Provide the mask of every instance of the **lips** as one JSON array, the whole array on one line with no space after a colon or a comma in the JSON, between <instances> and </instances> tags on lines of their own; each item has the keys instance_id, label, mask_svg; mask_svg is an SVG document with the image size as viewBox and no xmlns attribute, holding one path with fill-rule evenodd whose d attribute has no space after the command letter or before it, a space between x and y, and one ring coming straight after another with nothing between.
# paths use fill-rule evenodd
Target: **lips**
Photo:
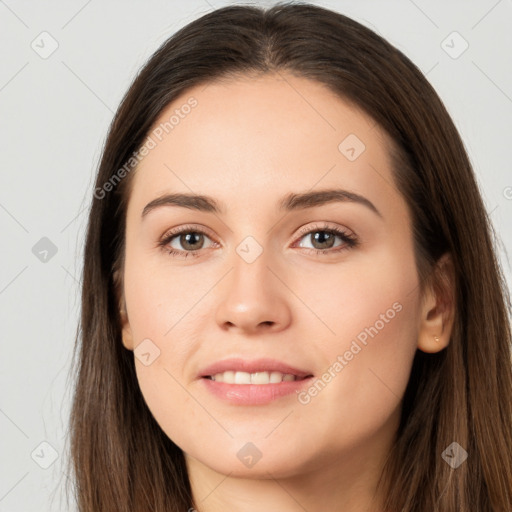
<instances>
[{"instance_id":1,"label":"lips","mask_svg":"<svg viewBox=\"0 0 512 512\"><path fill-rule=\"evenodd\" d=\"M199 377L206 378L211 378L216 375L223 374L227 372L254 374L260 374L264 372L272 373L280 373L283 375L290 375L294 377L294 380L300 380L313 375L312 372L296 368L274 359L266 359L246 360L239 358L233 358L220 361L208 366L199 372Z\"/></svg>"},{"instance_id":2,"label":"lips","mask_svg":"<svg viewBox=\"0 0 512 512\"><path fill-rule=\"evenodd\" d=\"M205 368L199 372L198 379L205 390L222 401L231 405L263 405L268 404L278 399L297 393L311 382L313 377L312 373L272 359L245 360L239 358L220 361Z\"/></svg>"}]
</instances>

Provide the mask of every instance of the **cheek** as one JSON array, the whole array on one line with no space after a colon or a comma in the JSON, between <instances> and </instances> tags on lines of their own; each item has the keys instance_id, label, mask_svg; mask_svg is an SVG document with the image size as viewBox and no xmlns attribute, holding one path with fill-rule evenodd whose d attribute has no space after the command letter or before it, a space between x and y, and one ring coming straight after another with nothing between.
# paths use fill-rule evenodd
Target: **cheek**
<instances>
[{"instance_id":1,"label":"cheek","mask_svg":"<svg viewBox=\"0 0 512 512\"><path fill-rule=\"evenodd\" d=\"M300 397L302 405L315 411L315 416L327 424L336 425L345 432L347 438L356 438L359 432L376 431L398 407L406 388L417 343L418 294L416 269L413 261L389 251L372 255L372 262L367 262L351 272L341 270L338 277L330 271L324 278L317 275L316 281L329 283L328 289L311 295L311 283L307 284L311 304L317 304L316 313L335 334L327 332L314 348L321 354L324 370L317 382ZM347 416L358 419L348 424L342 421Z\"/></svg>"},{"instance_id":2,"label":"cheek","mask_svg":"<svg viewBox=\"0 0 512 512\"><path fill-rule=\"evenodd\" d=\"M210 428L192 396L186 389L187 383L182 373L188 361L200 347L200 337L194 328L200 308L194 307L211 286L206 276L200 279L197 272L188 274L189 279L173 279L170 271L166 277L161 264L157 267L134 258L126 264L125 292L134 347L134 360L138 383L145 401L156 421L172 440L187 438L191 426Z\"/></svg>"},{"instance_id":3,"label":"cheek","mask_svg":"<svg viewBox=\"0 0 512 512\"><path fill-rule=\"evenodd\" d=\"M199 310L196 305L208 291L215 276L208 276L192 271L192 267L179 269L166 268L164 255L147 262L148 256L136 254L126 266L125 291L131 329L135 346L143 340L149 338L162 350L167 350L172 339L173 355L173 366L177 366L194 345L191 341L195 334L191 330L193 323L191 319L196 318Z\"/></svg>"}]
</instances>

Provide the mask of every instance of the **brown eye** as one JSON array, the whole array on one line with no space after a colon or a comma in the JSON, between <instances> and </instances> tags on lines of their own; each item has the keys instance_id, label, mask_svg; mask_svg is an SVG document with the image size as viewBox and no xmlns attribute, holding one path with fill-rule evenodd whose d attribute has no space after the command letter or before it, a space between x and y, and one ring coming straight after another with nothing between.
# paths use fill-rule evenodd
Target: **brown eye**
<instances>
[{"instance_id":1,"label":"brown eye","mask_svg":"<svg viewBox=\"0 0 512 512\"><path fill-rule=\"evenodd\" d=\"M350 233L341 230L337 228L333 228L327 227L320 229L318 227L307 230L303 230L299 239L309 239L312 247L305 247L301 241L298 246L306 249L313 250L318 254L336 253L356 246L358 242L356 236ZM336 239L340 239L343 243L336 245Z\"/></svg>"},{"instance_id":2,"label":"brown eye","mask_svg":"<svg viewBox=\"0 0 512 512\"><path fill-rule=\"evenodd\" d=\"M335 242L336 235L331 232L325 231L316 231L309 234L310 238L315 249L327 249L332 248Z\"/></svg>"},{"instance_id":3,"label":"brown eye","mask_svg":"<svg viewBox=\"0 0 512 512\"><path fill-rule=\"evenodd\" d=\"M159 245L170 254L174 256L181 256L186 257L190 255L193 256L198 256L201 249L205 248L205 240L212 240L206 233L196 227L185 226L181 228L165 234L159 244ZM212 242L211 247L215 244Z\"/></svg>"},{"instance_id":4,"label":"brown eye","mask_svg":"<svg viewBox=\"0 0 512 512\"><path fill-rule=\"evenodd\" d=\"M178 235L177 237L183 249L188 250L196 250L201 249L204 243L204 234L197 232L186 232L188 233Z\"/></svg>"}]
</instances>

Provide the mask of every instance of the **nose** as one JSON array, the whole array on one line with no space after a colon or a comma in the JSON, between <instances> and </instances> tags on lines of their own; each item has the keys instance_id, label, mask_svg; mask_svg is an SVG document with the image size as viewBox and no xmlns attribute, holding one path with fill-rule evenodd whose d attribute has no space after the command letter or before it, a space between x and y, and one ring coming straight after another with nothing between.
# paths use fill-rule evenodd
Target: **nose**
<instances>
[{"instance_id":1,"label":"nose","mask_svg":"<svg viewBox=\"0 0 512 512\"><path fill-rule=\"evenodd\" d=\"M237 254L233 256L231 269L219 285L219 290L216 314L216 321L222 330L238 331L247 334L256 334L266 332L277 332L289 326L291 319L290 298L292 294L285 284L284 270L272 263L272 269L269 265L269 260L265 251L254 261L250 264Z\"/></svg>"}]
</instances>

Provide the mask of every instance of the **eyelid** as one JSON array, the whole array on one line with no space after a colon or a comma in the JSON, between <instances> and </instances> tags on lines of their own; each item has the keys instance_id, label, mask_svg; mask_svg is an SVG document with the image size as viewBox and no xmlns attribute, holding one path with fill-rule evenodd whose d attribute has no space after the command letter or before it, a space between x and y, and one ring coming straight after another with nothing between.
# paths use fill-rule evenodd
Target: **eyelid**
<instances>
[{"instance_id":1,"label":"eyelid","mask_svg":"<svg viewBox=\"0 0 512 512\"><path fill-rule=\"evenodd\" d=\"M161 236L160 241L162 241L168 238L173 235L177 235L186 232L197 232L208 235L210 238L215 239L214 235L211 234L214 232L202 225L190 224L185 224L168 230Z\"/></svg>"},{"instance_id":2,"label":"eyelid","mask_svg":"<svg viewBox=\"0 0 512 512\"><path fill-rule=\"evenodd\" d=\"M344 234L350 237L356 237L356 234L351 230L343 226L332 224L326 221L322 221L312 224L314 225L309 224L300 228L295 236L300 238L305 235L315 231L326 231L333 230L340 231Z\"/></svg>"}]
</instances>

